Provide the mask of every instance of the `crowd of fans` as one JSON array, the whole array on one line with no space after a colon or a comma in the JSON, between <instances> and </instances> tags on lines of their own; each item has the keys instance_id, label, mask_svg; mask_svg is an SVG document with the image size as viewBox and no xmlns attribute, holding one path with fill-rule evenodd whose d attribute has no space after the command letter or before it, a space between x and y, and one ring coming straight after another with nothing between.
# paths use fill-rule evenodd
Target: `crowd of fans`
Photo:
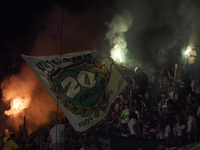
<instances>
[{"instance_id":1,"label":"crowd of fans","mask_svg":"<svg viewBox=\"0 0 200 150\"><path fill-rule=\"evenodd\" d=\"M148 74L147 84L141 84L140 82L136 82L134 88L132 79L126 88L118 95L111 105L110 110L107 116L89 130L86 132L76 132L66 118L62 121L62 125L58 127L58 123L54 126L48 126L45 131L41 131L37 133L33 133L29 135L25 132L21 131L13 135L8 132L6 128L5 135L0 138L0 150L4 148L5 150L6 141L13 140L17 145L18 149L23 150L37 150L41 149L48 150L62 147L64 142L65 148L74 150L83 148L85 149L92 150L99 149L99 146L95 140L94 132L104 132L118 136L129 137L142 140L161 139L166 140L166 148L175 147L180 147L186 144L200 141L200 98L198 79L195 76L193 65L184 66L185 68L178 67L175 71L173 64L170 68L168 65L163 69L161 69L153 74ZM139 80L145 82L141 73L145 73L140 71L135 74ZM61 130L57 133L52 129L56 127ZM55 137L59 138L59 143L55 143ZM66 138L61 138L62 135Z\"/></svg>"},{"instance_id":2,"label":"crowd of fans","mask_svg":"<svg viewBox=\"0 0 200 150\"><path fill-rule=\"evenodd\" d=\"M188 72L188 70L196 70L190 68L194 65L189 65L184 69L178 67L175 73L174 69L167 66L165 69L159 71L154 78L154 87L150 89L141 87L141 88L136 85L132 96L130 91L131 86L126 88L116 99L111 107L109 115L109 127L108 131L113 134L140 139L162 139L166 140L166 148L175 147L180 147L194 142L198 142L200 138L200 131L199 127L200 119L200 100L199 87L197 77L195 82L194 72ZM101 132L106 130L100 128ZM100 126L104 123L102 122L99 126Z\"/></svg>"}]
</instances>

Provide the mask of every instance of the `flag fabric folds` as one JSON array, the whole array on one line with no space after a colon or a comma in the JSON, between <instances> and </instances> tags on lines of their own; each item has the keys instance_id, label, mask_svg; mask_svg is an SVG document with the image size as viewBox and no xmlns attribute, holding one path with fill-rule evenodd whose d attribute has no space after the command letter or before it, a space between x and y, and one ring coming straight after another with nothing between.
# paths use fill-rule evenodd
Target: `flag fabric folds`
<instances>
[{"instance_id":1,"label":"flag fabric folds","mask_svg":"<svg viewBox=\"0 0 200 150\"><path fill-rule=\"evenodd\" d=\"M88 51L79 52L67 54L50 56L39 56L35 57L23 55L22 56L44 85L53 97L68 119L76 131L84 131L88 129L97 123L107 115L109 111L111 105L113 101L120 92L124 89L127 84L126 82L120 74L115 68L113 64L113 60L109 57L102 53L95 52L95 53Z\"/></svg>"}]
</instances>

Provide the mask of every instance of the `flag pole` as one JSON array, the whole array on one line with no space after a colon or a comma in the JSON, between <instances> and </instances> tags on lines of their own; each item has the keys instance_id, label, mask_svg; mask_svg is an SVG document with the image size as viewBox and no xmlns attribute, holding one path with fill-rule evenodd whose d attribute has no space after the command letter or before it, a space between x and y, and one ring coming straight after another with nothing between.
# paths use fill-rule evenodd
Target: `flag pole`
<instances>
[{"instance_id":1,"label":"flag pole","mask_svg":"<svg viewBox=\"0 0 200 150\"><path fill-rule=\"evenodd\" d=\"M63 141L63 145L62 146L63 150L65 150L65 142L66 130L67 123L65 119L64 124L64 132Z\"/></svg>"},{"instance_id":2,"label":"flag pole","mask_svg":"<svg viewBox=\"0 0 200 150\"><path fill-rule=\"evenodd\" d=\"M130 95L129 108L129 114L131 111L133 98L133 85L131 80L130 85Z\"/></svg>"},{"instance_id":3,"label":"flag pole","mask_svg":"<svg viewBox=\"0 0 200 150\"><path fill-rule=\"evenodd\" d=\"M109 120L110 108L106 117L106 133L108 133Z\"/></svg>"},{"instance_id":4,"label":"flag pole","mask_svg":"<svg viewBox=\"0 0 200 150\"><path fill-rule=\"evenodd\" d=\"M195 63L194 61L195 65L195 69L194 82L194 91L195 95L196 93L197 89L196 91L197 83L197 77L198 73L197 75L198 67L198 60L196 55L195 57Z\"/></svg>"},{"instance_id":5,"label":"flag pole","mask_svg":"<svg viewBox=\"0 0 200 150\"><path fill-rule=\"evenodd\" d=\"M151 90L152 95L151 93L151 105L150 109L153 110L154 103L155 95L155 76L153 76L152 82L153 82Z\"/></svg>"},{"instance_id":6,"label":"flag pole","mask_svg":"<svg viewBox=\"0 0 200 150\"><path fill-rule=\"evenodd\" d=\"M83 149L85 146L85 142L86 144L88 134L88 130L86 130L84 136Z\"/></svg>"},{"instance_id":7,"label":"flag pole","mask_svg":"<svg viewBox=\"0 0 200 150\"><path fill-rule=\"evenodd\" d=\"M175 64L174 77L174 81L173 94L174 98L173 96L174 100L174 103L175 101L176 93L175 95L176 82L177 70L178 66L179 65Z\"/></svg>"}]
</instances>

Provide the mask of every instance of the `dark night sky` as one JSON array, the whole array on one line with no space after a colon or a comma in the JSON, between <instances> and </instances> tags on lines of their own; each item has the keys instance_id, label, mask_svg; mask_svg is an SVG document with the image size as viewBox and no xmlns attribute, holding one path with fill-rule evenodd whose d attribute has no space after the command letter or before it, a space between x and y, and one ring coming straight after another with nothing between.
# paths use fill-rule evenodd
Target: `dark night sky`
<instances>
[{"instance_id":1,"label":"dark night sky","mask_svg":"<svg viewBox=\"0 0 200 150\"><path fill-rule=\"evenodd\" d=\"M59 54L60 50L60 46L59 44L62 10L63 6L65 9L63 27L63 53L92 49L102 50L106 52L110 49L108 40L105 40L105 35L108 30L105 24L106 21L110 22L115 14L119 14L124 10L129 11L132 15L133 21L131 27L125 34L128 49L130 58L143 62L152 63L165 62L170 56L171 60L177 61L177 56L182 54L181 50L187 47L190 42L193 35L197 34L193 41L195 47L199 47L199 32L200 22L199 18L200 12L198 8L200 3L198 0L191 1L187 0L177 0L173 1L163 0L164 1L156 0L148 1L150 0L130 1L126 0L122 2L118 0L112 0L108 1L104 0L62 0L54 2L55 1L7 1L1 2L1 22L0 26L1 36L1 51L20 57L20 53L39 55ZM56 52L48 52L47 48L51 47L53 40L49 41L46 43L42 42L44 46L40 46L37 42L40 37L49 35L53 37L57 46ZM39 50L40 52L45 51L42 53L34 52L38 47L42 47L46 50Z\"/></svg>"}]
</instances>

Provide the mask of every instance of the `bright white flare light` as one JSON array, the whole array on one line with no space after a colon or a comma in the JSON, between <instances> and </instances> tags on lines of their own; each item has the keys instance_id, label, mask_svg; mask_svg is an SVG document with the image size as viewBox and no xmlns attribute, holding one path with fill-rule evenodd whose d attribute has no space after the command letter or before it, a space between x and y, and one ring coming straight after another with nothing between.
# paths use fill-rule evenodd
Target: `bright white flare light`
<instances>
[{"instance_id":1,"label":"bright white flare light","mask_svg":"<svg viewBox=\"0 0 200 150\"><path fill-rule=\"evenodd\" d=\"M119 44L115 44L114 48L112 50L112 56L110 57L114 58L115 61L119 61L121 63L122 62L121 51L121 46Z\"/></svg>"},{"instance_id":2,"label":"bright white flare light","mask_svg":"<svg viewBox=\"0 0 200 150\"><path fill-rule=\"evenodd\" d=\"M117 49L116 54L119 59L121 63L122 61L121 55L119 50L118 51Z\"/></svg>"},{"instance_id":3,"label":"bright white flare light","mask_svg":"<svg viewBox=\"0 0 200 150\"><path fill-rule=\"evenodd\" d=\"M186 52L185 53L186 55L190 55L190 53L192 50L190 46L188 46Z\"/></svg>"}]
</instances>

